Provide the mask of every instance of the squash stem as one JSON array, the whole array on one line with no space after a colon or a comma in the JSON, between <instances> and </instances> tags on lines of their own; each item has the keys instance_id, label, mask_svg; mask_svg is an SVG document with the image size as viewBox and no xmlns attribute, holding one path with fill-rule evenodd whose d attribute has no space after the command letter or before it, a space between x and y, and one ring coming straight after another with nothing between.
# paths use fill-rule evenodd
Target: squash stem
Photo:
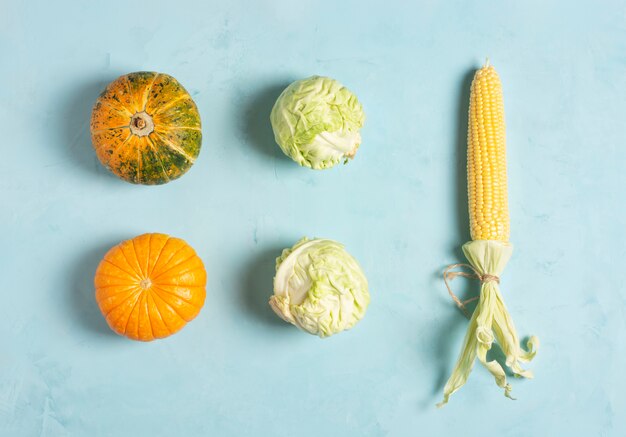
<instances>
[{"instance_id":1,"label":"squash stem","mask_svg":"<svg viewBox=\"0 0 626 437\"><path fill-rule=\"evenodd\" d=\"M144 111L133 114L129 126L132 134L136 135L140 137L148 135L154 131L154 122L152 118L149 114Z\"/></svg>"}]
</instances>

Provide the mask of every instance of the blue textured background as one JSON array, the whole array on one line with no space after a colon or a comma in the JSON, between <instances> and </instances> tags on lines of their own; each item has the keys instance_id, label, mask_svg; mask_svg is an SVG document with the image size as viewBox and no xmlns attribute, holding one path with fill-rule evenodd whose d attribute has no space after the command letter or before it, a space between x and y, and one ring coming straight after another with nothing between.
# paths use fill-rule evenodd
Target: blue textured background
<instances>
[{"instance_id":1,"label":"blue textured background","mask_svg":"<svg viewBox=\"0 0 626 437\"><path fill-rule=\"evenodd\" d=\"M623 265L625 258L626 4L620 1L550 2L382 2L376 7L357 1L38 2L3 1L0 16L0 127L0 214L3 280L0 319L0 436L198 435L241 436L576 435L625 436L626 301ZM516 402L507 400L480 366L444 411L434 408L456 356L467 324L447 296L439 273L446 264L461 261L459 246L468 239L464 161L469 75L488 55L503 79L507 117L512 241L517 249L503 279L503 290L520 335L537 334L542 342L533 381L513 381ZM144 69L166 72L178 78L194 96L203 118L204 147L194 168L180 180L161 187L132 186L117 179L100 166L89 143L88 121L92 104L104 85L123 73ZM98 261L109 247L136 234L157 230L187 239L204 259L209 275L207 303L199 317L174 337L147 345L112 335L94 303L92 280ZM265 304L271 291L274 257L303 235L339 239L362 264L370 280L372 303L366 317L354 330L324 341L300 332L276 319ZM268 119L272 103L287 82L314 74L331 75L357 93L367 112L362 148L352 163L323 173L300 168L283 156L273 141ZM455 284L469 294L476 286Z\"/></svg>"}]
</instances>

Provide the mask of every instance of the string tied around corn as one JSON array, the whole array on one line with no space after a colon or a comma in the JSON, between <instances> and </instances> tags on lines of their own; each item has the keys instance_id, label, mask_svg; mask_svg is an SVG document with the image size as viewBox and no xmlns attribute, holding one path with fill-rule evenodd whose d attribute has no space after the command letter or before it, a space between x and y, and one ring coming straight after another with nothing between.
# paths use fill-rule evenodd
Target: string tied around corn
<instances>
[{"instance_id":1,"label":"string tied around corn","mask_svg":"<svg viewBox=\"0 0 626 437\"><path fill-rule=\"evenodd\" d=\"M456 263L446 267L443 273L444 282L450 296L457 306L467 318L471 317L467 309L466 305L479 299L480 297L476 296L466 300L461 300L452 290L450 282L457 277L462 277L479 281L482 283L493 282L500 283L500 279L497 275L482 274L475 268L471 265L466 263ZM465 268L471 270L472 273L461 271L452 271L457 268Z\"/></svg>"}]
</instances>

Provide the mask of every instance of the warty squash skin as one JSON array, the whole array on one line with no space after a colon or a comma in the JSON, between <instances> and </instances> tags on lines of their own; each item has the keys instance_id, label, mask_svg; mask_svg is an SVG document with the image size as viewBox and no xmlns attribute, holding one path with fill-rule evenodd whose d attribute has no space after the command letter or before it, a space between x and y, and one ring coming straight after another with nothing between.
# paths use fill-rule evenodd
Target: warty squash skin
<instances>
[{"instance_id":1,"label":"warty squash skin","mask_svg":"<svg viewBox=\"0 0 626 437\"><path fill-rule=\"evenodd\" d=\"M205 302L206 272L202 261L191 246L181 239L158 233L141 235L123 242L109 250L97 268L94 280L96 301L110 328L118 334L134 340L147 341L167 337L177 332L198 315Z\"/></svg>"},{"instance_id":2,"label":"warty squash skin","mask_svg":"<svg viewBox=\"0 0 626 437\"><path fill-rule=\"evenodd\" d=\"M131 183L148 185L163 184L180 177L192 166L200 152L202 138L200 117L196 105L190 95L177 80L167 74L151 72L136 72L122 76L110 83L97 100L93 108L90 127L93 146L101 163L119 177Z\"/></svg>"}]
</instances>

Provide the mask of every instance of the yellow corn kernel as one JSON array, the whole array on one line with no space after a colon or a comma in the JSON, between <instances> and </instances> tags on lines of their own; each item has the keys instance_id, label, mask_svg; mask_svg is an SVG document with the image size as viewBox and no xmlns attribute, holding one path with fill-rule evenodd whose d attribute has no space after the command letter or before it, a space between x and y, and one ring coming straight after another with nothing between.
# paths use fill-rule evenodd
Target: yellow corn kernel
<instances>
[{"instance_id":1,"label":"yellow corn kernel","mask_svg":"<svg viewBox=\"0 0 626 437\"><path fill-rule=\"evenodd\" d=\"M509 214L508 210L504 110L501 82L497 73L493 67L487 64L476 72L471 86L469 116L467 167L468 181L468 194L470 218L470 230L472 240L493 240L509 242Z\"/></svg>"}]
</instances>

